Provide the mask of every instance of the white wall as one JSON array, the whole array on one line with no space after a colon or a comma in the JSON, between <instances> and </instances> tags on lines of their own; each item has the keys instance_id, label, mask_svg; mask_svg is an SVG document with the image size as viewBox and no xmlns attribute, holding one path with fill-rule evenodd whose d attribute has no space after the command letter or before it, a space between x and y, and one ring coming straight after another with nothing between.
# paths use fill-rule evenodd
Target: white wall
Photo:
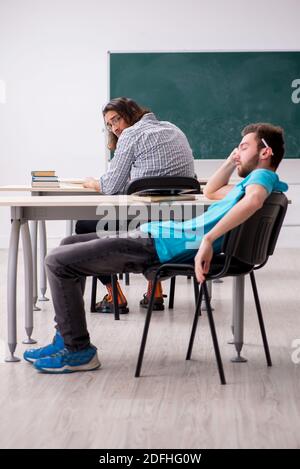
<instances>
[{"instance_id":1,"label":"white wall","mask_svg":"<svg viewBox=\"0 0 300 469\"><path fill-rule=\"evenodd\" d=\"M0 0L0 79L6 83L6 104L0 104L0 156L1 160L0 185L29 183L31 169L55 169L60 176L100 175L105 170L105 143L102 129L101 108L107 99L107 50L145 51L174 50L296 50L300 42L300 2L296 0L286 0L280 3L269 0L223 0L152 0L147 2L140 0L115 0L111 2L96 0ZM0 209L0 247L7 247L9 231L9 210ZM61 237L64 233L64 226L59 223L49 223L48 234L53 237ZM299 161L289 161L290 165L283 170L289 179L299 172ZM287 244L296 240L299 228L289 227L284 235ZM199 174L211 174L213 161L198 170ZM299 206L293 204L293 217L297 219Z\"/></svg>"}]
</instances>

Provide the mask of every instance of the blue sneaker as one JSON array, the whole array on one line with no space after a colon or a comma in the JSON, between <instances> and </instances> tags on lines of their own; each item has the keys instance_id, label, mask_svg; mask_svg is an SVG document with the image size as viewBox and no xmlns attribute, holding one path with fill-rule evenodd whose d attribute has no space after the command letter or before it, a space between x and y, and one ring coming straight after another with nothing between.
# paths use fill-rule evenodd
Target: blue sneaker
<instances>
[{"instance_id":1,"label":"blue sneaker","mask_svg":"<svg viewBox=\"0 0 300 469\"><path fill-rule=\"evenodd\" d=\"M97 347L91 345L82 350L73 352L65 348L59 351L54 355L38 359L34 363L34 367L39 371L46 373L70 373L78 371L89 371L97 369L101 366L97 353Z\"/></svg>"},{"instance_id":2,"label":"blue sneaker","mask_svg":"<svg viewBox=\"0 0 300 469\"><path fill-rule=\"evenodd\" d=\"M31 363L33 363L38 359L46 357L56 353L64 349L64 341L60 333L57 331L53 339L52 343L46 346L40 348L34 349L29 349L24 352L23 356L25 360Z\"/></svg>"}]
</instances>

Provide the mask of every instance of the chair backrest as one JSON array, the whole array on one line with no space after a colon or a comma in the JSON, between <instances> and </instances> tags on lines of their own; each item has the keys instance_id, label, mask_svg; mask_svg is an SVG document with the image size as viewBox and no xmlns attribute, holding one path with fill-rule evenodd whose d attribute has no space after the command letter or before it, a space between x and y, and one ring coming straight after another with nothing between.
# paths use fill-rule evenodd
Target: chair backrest
<instances>
[{"instance_id":1,"label":"chair backrest","mask_svg":"<svg viewBox=\"0 0 300 469\"><path fill-rule=\"evenodd\" d=\"M234 257L240 261L253 266L257 266L265 263L269 256L273 254L282 224L287 210L288 200L284 194L273 192L265 201L263 207L259 210L251 217L243 223L225 235L222 250L229 258Z\"/></svg>"},{"instance_id":2,"label":"chair backrest","mask_svg":"<svg viewBox=\"0 0 300 469\"><path fill-rule=\"evenodd\" d=\"M163 188L168 189L194 189L196 192L201 193L201 189L199 181L196 179L191 177L171 176L155 176L151 177L145 177L134 179L129 182L124 192L129 195L138 191L148 189L159 189Z\"/></svg>"}]
</instances>

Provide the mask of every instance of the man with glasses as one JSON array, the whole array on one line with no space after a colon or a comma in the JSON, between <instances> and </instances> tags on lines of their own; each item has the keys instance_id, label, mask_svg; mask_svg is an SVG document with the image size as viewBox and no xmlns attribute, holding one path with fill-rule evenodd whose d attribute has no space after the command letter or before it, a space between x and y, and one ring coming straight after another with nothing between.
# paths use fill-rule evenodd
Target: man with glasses
<instances>
[{"instance_id":1,"label":"man with glasses","mask_svg":"<svg viewBox=\"0 0 300 469\"><path fill-rule=\"evenodd\" d=\"M187 221L174 221L152 222L141 225L139 229L118 237L113 235L100 240L96 235L86 235L85 242L76 242L76 236L51 252L47 257L45 262L56 316L57 330L53 342L45 347L29 350L24 353L24 359L32 363L38 371L50 373L66 373L99 369L100 364L95 346L91 345L86 323L83 297L82 282L88 276L106 272L108 257L111 261L109 267L111 273L131 271L141 273L155 263L163 263L181 257L182 261L194 258L196 275L199 282L203 282L209 270L213 253L220 253L223 237L226 233L245 221L261 208L265 200L272 191L287 191L287 184L279 180L276 170L284 154L284 142L282 128L260 123L247 126L242 133L243 138L238 147L234 150L208 182L204 190L206 196L217 201L202 215ZM229 180L235 169L242 180L234 186L229 184Z\"/></svg>"},{"instance_id":2,"label":"man with glasses","mask_svg":"<svg viewBox=\"0 0 300 469\"><path fill-rule=\"evenodd\" d=\"M108 134L108 147L115 154L106 173L98 179L90 178L84 183L85 187L95 189L104 194L115 194L123 192L129 180L143 177L160 176L180 176L195 177L194 160L192 152L185 134L172 123L158 120L150 110L140 107L137 103L130 99L122 97L113 99L103 108L103 116ZM96 304L96 311L105 313L113 311L111 276L102 274L98 279L107 287L107 292L102 301ZM76 231L78 235L96 231L97 221L84 221L77 221ZM154 310L164 310L162 286L159 281L155 294ZM118 281L117 285L119 309L120 313L128 313L127 301ZM148 289L140 303L142 307L147 308L152 289L152 282L148 282Z\"/></svg>"}]
</instances>

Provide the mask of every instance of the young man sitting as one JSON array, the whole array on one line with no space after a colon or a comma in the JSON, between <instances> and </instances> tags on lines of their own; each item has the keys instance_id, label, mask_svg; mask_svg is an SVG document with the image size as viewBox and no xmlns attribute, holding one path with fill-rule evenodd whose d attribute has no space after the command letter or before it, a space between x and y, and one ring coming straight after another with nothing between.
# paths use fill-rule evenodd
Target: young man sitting
<instances>
[{"instance_id":1,"label":"young man sitting","mask_svg":"<svg viewBox=\"0 0 300 469\"><path fill-rule=\"evenodd\" d=\"M163 176L180 176L195 177L193 154L186 136L178 127L168 121L159 121L151 111L142 107L130 98L122 97L113 99L106 104L102 112L104 121L108 134L108 149L114 152L114 156L106 173L98 179L90 178L84 183L85 187L94 189L104 194L112 194L123 193L129 181L142 177ZM111 276L103 273L97 277L106 287L107 293L102 300L96 304L96 311L102 313L113 313L113 308ZM84 234L96 231L97 221L87 221L83 220L76 223L76 234ZM117 295L120 314L129 312L127 301L118 281L117 284ZM164 305L162 287L159 281L155 293L154 310L164 310ZM147 291L140 302L140 307L147 308L152 289L152 282L149 280Z\"/></svg>"},{"instance_id":2,"label":"young man sitting","mask_svg":"<svg viewBox=\"0 0 300 469\"><path fill-rule=\"evenodd\" d=\"M205 213L198 217L184 222L152 222L141 225L139 229L117 237L97 238L97 234L88 234L83 242L77 242L76 236L68 238L48 255L45 262L54 305L56 326L57 331L52 344L38 349L32 349L25 352L24 357L27 361L32 362L38 371L53 373L64 373L98 369L100 365L96 347L91 344L86 322L83 297L83 285L86 277L108 272L115 273L128 271L141 273L154 263L162 263L186 254L191 244L198 249L195 259L195 270L198 281L202 283L209 270L213 253L220 252L224 234L251 217L263 204L268 195L273 191L287 191L287 185L279 180L276 170L284 154L284 142L282 128L260 123L247 126L242 132L243 137L239 145L211 178L205 188L205 195L209 198L217 200ZM230 177L235 169L243 179L235 186L228 184Z\"/></svg>"}]
</instances>

